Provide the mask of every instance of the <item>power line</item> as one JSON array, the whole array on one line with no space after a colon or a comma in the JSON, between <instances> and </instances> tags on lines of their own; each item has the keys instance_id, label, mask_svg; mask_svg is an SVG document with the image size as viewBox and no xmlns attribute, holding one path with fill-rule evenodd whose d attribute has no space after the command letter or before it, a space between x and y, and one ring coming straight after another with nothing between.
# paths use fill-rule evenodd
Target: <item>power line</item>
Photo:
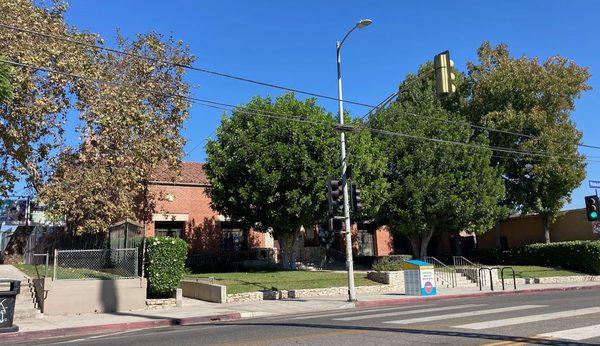
<instances>
[{"instance_id":1,"label":"power line","mask_svg":"<svg viewBox=\"0 0 600 346\"><path fill-rule=\"evenodd\" d=\"M134 57L140 59L157 63L180 67L204 73L274 88L325 99L340 101L338 98L274 84L215 71L186 64L177 63L170 61L152 58L147 56L131 53L120 50L72 39L67 37L44 33L37 31L3 23L0 23L0 27L3 28L26 33L47 38L71 43L86 47L99 49L110 52ZM426 118L447 123L466 126L477 129L518 136L531 139L537 138L531 135L510 131L493 128L462 121L456 121L412 113L402 113L409 115ZM348 100L342 100L342 102L371 108L372 109L359 119L363 120L368 116L384 107L396 96L406 90L402 88L400 90L392 94L375 106L360 102ZM600 146L589 145L580 142L577 146L593 149L600 149ZM413 83L422 79L429 74L424 74L408 83L404 88Z\"/></svg>"},{"instance_id":2,"label":"power line","mask_svg":"<svg viewBox=\"0 0 600 346\"><path fill-rule=\"evenodd\" d=\"M194 103L222 110L231 111L228 107L232 108L237 112L247 113L275 119L283 119L310 124L332 126L334 129L337 124L333 122L319 122L280 114L282 113L262 112L264 111L257 112L224 103L196 98L184 95L176 94L171 94L144 88L136 87L129 87L151 93L175 97L183 98ZM364 129L367 129L374 133L397 136L408 138L424 140L440 143L459 145L479 148L515 154L554 158L560 158L572 160L580 160L577 158L538 153L534 152L519 151L508 148L479 145L474 145L470 143L460 142L412 135L373 128L366 126L360 126ZM66 75L76 78L101 83L120 86L121 84L116 82L106 81L55 70L27 64L20 63L8 60L0 59L0 62L8 63L14 65L37 70ZM588 156L588 158L599 158L592 156Z\"/></svg>"},{"instance_id":3,"label":"power line","mask_svg":"<svg viewBox=\"0 0 600 346\"><path fill-rule=\"evenodd\" d=\"M203 73L245 82L268 87L283 90L314 97L336 101L340 101L339 98L289 87L272 83L264 82L227 73L220 72L187 64L183 64L165 60L152 58L147 56L131 53L116 49L105 47L99 45L72 39L67 37L44 33L37 31L11 25L0 23L0 27L47 38L71 43L90 48L94 48L118 54L130 56L151 62L179 67ZM361 102L346 100L342 102L366 107L373 108L374 106Z\"/></svg>"}]
</instances>

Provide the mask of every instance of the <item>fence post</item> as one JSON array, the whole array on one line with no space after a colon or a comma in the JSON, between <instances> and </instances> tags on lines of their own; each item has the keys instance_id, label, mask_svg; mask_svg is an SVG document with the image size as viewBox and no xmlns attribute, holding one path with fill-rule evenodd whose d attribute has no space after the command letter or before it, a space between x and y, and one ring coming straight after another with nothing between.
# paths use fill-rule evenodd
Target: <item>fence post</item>
<instances>
[{"instance_id":1,"label":"fence post","mask_svg":"<svg viewBox=\"0 0 600 346\"><path fill-rule=\"evenodd\" d=\"M45 279L48 275L49 259L49 252L47 252L45 258L46 256L45 261L45 277L44 275Z\"/></svg>"},{"instance_id":2,"label":"fence post","mask_svg":"<svg viewBox=\"0 0 600 346\"><path fill-rule=\"evenodd\" d=\"M53 268L53 281L57 280L56 279L57 264L58 258L58 249L55 248L54 251Z\"/></svg>"},{"instance_id":3,"label":"fence post","mask_svg":"<svg viewBox=\"0 0 600 346\"><path fill-rule=\"evenodd\" d=\"M138 277L138 248L135 248L135 262L134 277Z\"/></svg>"}]
</instances>

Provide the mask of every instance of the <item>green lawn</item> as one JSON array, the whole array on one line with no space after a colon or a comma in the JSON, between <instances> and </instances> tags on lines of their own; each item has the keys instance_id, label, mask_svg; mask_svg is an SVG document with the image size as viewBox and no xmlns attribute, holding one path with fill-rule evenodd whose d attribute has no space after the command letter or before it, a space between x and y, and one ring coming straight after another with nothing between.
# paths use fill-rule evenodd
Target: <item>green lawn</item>
<instances>
[{"instance_id":1,"label":"green lawn","mask_svg":"<svg viewBox=\"0 0 600 346\"><path fill-rule=\"evenodd\" d=\"M274 271L270 272L262 271L257 272L219 273L196 274L188 275L187 278L206 278L211 277L215 278L215 283L227 286L227 294L237 293L252 292L264 290L284 290L316 288L339 287L347 286L347 275L344 273L337 273L321 271ZM375 285L380 284L366 278L366 274L355 274L355 285L360 286Z\"/></svg>"},{"instance_id":2,"label":"green lawn","mask_svg":"<svg viewBox=\"0 0 600 346\"><path fill-rule=\"evenodd\" d=\"M583 274L576 272L559 268L552 268L537 266L522 266L517 265L511 266L515 271L515 276L518 278L540 278L544 277L565 276L570 276L583 275ZM505 270L504 272L505 278L512 278L512 274L510 270Z\"/></svg>"},{"instance_id":3,"label":"green lawn","mask_svg":"<svg viewBox=\"0 0 600 346\"><path fill-rule=\"evenodd\" d=\"M57 273L57 279L67 280L68 279L116 279L120 277L120 275L83 268L71 268L59 267ZM33 264L16 264L14 266L33 279L39 277ZM38 265L38 269L40 277L44 277L45 271L44 265ZM48 269L48 277L52 277L53 273L53 267L51 264Z\"/></svg>"}]
</instances>

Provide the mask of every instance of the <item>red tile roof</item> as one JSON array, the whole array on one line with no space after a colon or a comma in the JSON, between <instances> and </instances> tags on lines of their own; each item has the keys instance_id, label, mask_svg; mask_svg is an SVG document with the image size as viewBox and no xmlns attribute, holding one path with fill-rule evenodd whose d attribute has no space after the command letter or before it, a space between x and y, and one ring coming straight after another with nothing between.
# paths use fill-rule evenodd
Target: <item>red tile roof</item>
<instances>
[{"instance_id":1,"label":"red tile roof","mask_svg":"<svg viewBox=\"0 0 600 346\"><path fill-rule=\"evenodd\" d=\"M152 180L163 182L185 183L204 184L209 184L204 169L204 164L196 162L182 162L181 168L178 172L174 170L167 169L166 166L158 169L156 173L152 175Z\"/></svg>"}]
</instances>

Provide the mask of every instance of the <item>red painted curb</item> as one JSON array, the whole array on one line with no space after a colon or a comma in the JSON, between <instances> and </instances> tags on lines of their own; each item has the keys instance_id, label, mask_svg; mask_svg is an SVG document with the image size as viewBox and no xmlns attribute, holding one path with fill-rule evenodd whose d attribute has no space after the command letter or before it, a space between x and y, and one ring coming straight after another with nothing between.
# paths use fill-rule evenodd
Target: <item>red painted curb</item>
<instances>
[{"instance_id":1,"label":"red painted curb","mask_svg":"<svg viewBox=\"0 0 600 346\"><path fill-rule=\"evenodd\" d=\"M454 299L465 298L473 298L490 296L494 296L518 294L533 294L550 292L554 292L578 290L600 289L600 285L592 285L588 286L573 286L557 288L536 288L512 291L495 291L475 293L448 295L416 298L392 299L387 299L368 301L359 301L355 302L355 307L360 308L399 305L408 304L425 301L434 301Z\"/></svg>"},{"instance_id":2,"label":"red painted curb","mask_svg":"<svg viewBox=\"0 0 600 346\"><path fill-rule=\"evenodd\" d=\"M241 314L238 312L208 316L196 316L180 318L165 318L148 321L126 322L100 325L53 329L47 330L31 331L0 334L0 343L8 342L26 341L50 338L91 335L96 334L121 332L179 325L183 326L218 321L225 321L241 319Z\"/></svg>"}]
</instances>

